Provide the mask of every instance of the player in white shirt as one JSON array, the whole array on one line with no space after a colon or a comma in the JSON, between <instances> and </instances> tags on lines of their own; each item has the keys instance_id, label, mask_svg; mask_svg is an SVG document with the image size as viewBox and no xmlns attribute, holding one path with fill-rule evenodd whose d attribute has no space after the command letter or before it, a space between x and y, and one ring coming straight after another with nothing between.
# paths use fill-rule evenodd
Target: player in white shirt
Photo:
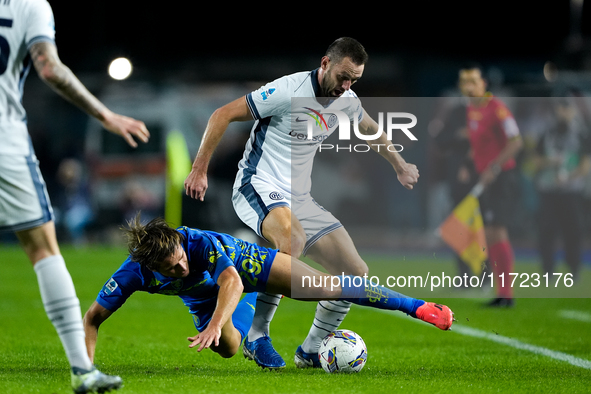
<instances>
[{"instance_id":1,"label":"player in white shirt","mask_svg":"<svg viewBox=\"0 0 591 394\"><path fill-rule=\"evenodd\" d=\"M282 206L290 208L303 226L308 240L303 250L298 253L305 253L313 243L312 238L332 225L336 226L338 221L330 214L317 205L310 196L312 167L315 154L320 144L333 133L338 126L337 117L330 111L339 111L348 115L347 122L361 121L363 114L360 101L352 90L347 90L337 99L320 100L316 98L321 92L318 80L318 69L311 72L302 72L280 78L247 95L246 102L253 118L258 120L253 128L237 173L234 185L233 200L236 211L242 220L257 232L259 236L266 238L261 229L262 224L267 215L272 209ZM313 128L311 138L308 138L308 120L313 117L320 120Z\"/></svg>"},{"instance_id":2,"label":"player in white shirt","mask_svg":"<svg viewBox=\"0 0 591 394\"><path fill-rule=\"evenodd\" d=\"M314 156L321 142L339 126L335 121L337 113L346 114L350 122L356 122L362 134L377 135L379 125L364 111L358 98L350 88L362 76L368 55L362 45L352 38L342 37L330 45L317 70L285 76L216 110L210 118L190 173L185 182L186 193L193 198L203 200L207 187L207 170L210 159L224 132L231 122L255 120L234 185L233 202L237 215L259 235L271 242L276 248L297 258L304 253L333 275L365 275L369 268L358 253L348 233L335 217L316 203L310 195L310 177ZM282 295L259 293L253 323L243 348L244 355L253 359L260 365L271 369L285 367L285 362L273 348L269 336L269 325ZM349 310L350 303L343 301L322 301L318 304L314 321L307 337L297 350L294 361L298 367L319 367L317 352L321 339L339 326ZM369 145L393 165L401 185L412 190L420 175L415 165L407 163L394 149L383 149L392 145L384 132ZM307 120L311 115L319 122L312 129L312 137L308 138Z\"/></svg>"},{"instance_id":3,"label":"player in white shirt","mask_svg":"<svg viewBox=\"0 0 591 394\"><path fill-rule=\"evenodd\" d=\"M21 103L24 82L32 63L40 78L59 94L101 122L104 128L122 137L132 146L138 146L133 137L145 142L149 139L149 133L143 122L113 113L91 94L67 67L60 61L55 44L55 29L52 9L46 0L11 0L0 2L0 231L14 232L33 266L36 273L45 310L49 319L54 323L71 367L72 388L78 393L108 391L121 387L121 377L103 374L95 368L88 357L79 303L72 280L60 251L56 237L52 208L27 129L25 110Z\"/></svg>"}]
</instances>

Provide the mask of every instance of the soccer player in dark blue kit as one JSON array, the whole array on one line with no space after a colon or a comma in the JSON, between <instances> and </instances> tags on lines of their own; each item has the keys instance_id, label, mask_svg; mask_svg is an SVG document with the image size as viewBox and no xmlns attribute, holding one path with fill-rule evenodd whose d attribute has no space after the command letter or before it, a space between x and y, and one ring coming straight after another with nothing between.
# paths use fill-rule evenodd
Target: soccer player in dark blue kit
<instances>
[{"instance_id":1,"label":"soccer player in dark blue kit","mask_svg":"<svg viewBox=\"0 0 591 394\"><path fill-rule=\"evenodd\" d=\"M238 350L252 323L257 292L269 291L302 300L345 300L361 305L390 310L398 310L434 325L443 330L449 330L453 321L453 312L446 306L408 297L381 286L372 284L366 277L334 277L313 268L299 260L277 250L264 247L238 239L226 234L183 227L173 229L161 218L154 219L146 224L142 224L138 214L126 230L130 255L123 264L106 283L84 317L87 346L90 358L94 359L99 326L136 291L179 296L193 315L198 334L189 338L191 348L196 347L199 352L209 347L223 357L232 357ZM303 278L309 278L308 283L326 283L321 288L314 285L304 286Z\"/></svg>"}]
</instances>

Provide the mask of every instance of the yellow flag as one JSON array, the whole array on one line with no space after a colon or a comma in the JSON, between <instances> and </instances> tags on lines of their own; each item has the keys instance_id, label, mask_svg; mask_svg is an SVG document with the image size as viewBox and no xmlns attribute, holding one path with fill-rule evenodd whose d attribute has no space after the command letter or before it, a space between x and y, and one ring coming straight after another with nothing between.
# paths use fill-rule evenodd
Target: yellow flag
<instances>
[{"instance_id":1,"label":"yellow flag","mask_svg":"<svg viewBox=\"0 0 591 394\"><path fill-rule=\"evenodd\" d=\"M448 246L455 251L460 258L470 267L475 275L479 275L482 271L483 264L488 257L484 228L478 197L482 191L482 186L478 183L467 196L456 206L452 212L440 226L438 230L439 235Z\"/></svg>"}]
</instances>

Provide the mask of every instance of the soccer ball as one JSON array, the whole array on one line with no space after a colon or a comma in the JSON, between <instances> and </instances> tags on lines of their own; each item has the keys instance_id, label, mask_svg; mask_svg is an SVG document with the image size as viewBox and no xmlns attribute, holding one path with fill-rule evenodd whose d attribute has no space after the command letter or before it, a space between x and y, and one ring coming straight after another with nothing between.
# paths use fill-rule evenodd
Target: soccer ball
<instances>
[{"instance_id":1,"label":"soccer ball","mask_svg":"<svg viewBox=\"0 0 591 394\"><path fill-rule=\"evenodd\" d=\"M333 331L322 340L318 353L321 366L328 373L336 373L340 372L349 373L361 371L366 363L367 359L367 348L362 338L356 333L352 331L342 329Z\"/></svg>"}]
</instances>

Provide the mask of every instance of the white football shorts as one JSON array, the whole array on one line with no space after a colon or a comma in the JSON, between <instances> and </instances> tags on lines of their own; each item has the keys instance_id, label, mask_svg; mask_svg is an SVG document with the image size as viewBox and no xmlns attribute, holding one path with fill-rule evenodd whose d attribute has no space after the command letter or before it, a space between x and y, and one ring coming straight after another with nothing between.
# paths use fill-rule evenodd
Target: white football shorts
<instances>
[{"instance_id":1,"label":"white football shorts","mask_svg":"<svg viewBox=\"0 0 591 394\"><path fill-rule=\"evenodd\" d=\"M30 156L10 155L0 155L0 232L14 232L34 228L54 219L53 213L45 182L41 174L36 156L32 153Z\"/></svg>"},{"instance_id":2,"label":"white football shorts","mask_svg":"<svg viewBox=\"0 0 591 394\"><path fill-rule=\"evenodd\" d=\"M303 251L304 256L308 249L323 236L343 226L332 214L321 206L308 194L302 197L296 197L283 191L269 182L253 175L249 183L233 189L233 205L238 217L261 237L265 239L262 233L262 222L272 209L283 206L288 207L300 222L306 234L306 244Z\"/></svg>"}]
</instances>

